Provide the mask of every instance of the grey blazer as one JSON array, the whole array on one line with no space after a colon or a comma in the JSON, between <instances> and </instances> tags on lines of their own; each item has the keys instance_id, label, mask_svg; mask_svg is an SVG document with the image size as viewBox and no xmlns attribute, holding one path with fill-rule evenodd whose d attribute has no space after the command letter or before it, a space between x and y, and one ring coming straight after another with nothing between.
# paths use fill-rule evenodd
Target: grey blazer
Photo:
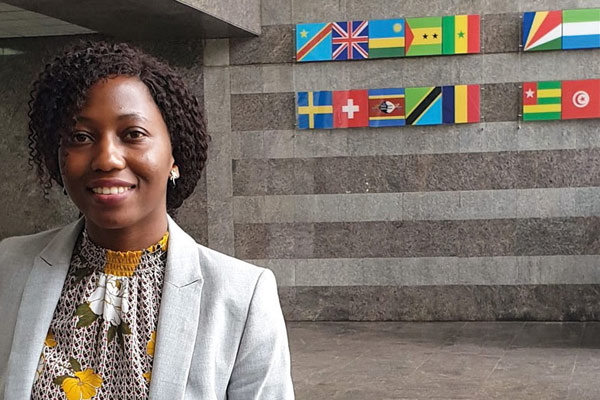
<instances>
[{"instance_id":1,"label":"grey blazer","mask_svg":"<svg viewBox=\"0 0 600 400\"><path fill-rule=\"evenodd\" d=\"M149 397L156 400L193 399L294 399L290 370L290 360L286 329L277 294L275 279L271 272L211 250L198 244L170 218L168 223L170 235L164 285L159 314L153 371ZM29 400L37 365L45 337L61 292L77 237L83 227L83 218L65 227L29 236L10 238L0 242L0 400Z\"/></svg>"}]
</instances>

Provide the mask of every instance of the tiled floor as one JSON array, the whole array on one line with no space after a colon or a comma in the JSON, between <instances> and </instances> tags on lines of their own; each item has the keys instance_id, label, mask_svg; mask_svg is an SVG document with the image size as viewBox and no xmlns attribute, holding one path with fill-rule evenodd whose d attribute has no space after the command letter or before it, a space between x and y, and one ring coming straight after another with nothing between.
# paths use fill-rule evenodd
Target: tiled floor
<instances>
[{"instance_id":1,"label":"tiled floor","mask_svg":"<svg viewBox=\"0 0 600 400\"><path fill-rule=\"evenodd\" d=\"M600 322L576 323L510 322L449 322L427 323L363 322L288 322L296 397L300 400L341 399L542 399L600 399Z\"/></svg>"}]
</instances>

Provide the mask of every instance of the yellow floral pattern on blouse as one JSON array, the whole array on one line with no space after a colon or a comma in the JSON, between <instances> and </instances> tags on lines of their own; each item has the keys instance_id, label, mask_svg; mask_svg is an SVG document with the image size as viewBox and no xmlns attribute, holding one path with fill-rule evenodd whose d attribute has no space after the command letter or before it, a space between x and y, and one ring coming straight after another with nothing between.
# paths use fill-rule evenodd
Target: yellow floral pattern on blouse
<instances>
[{"instance_id":1,"label":"yellow floral pattern on blouse","mask_svg":"<svg viewBox=\"0 0 600 400\"><path fill-rule=\"evenodd\" d=\"M74 249L68 274L48 331L36 370L36 375L30 399L103 400L113 399L128 400L148 398L156 340L159 310L169 237L168 232L155 244L143 250L137 251L121 252L105 249L92 242L84 229L81 234Z\"/></svg>"}]
</instances>

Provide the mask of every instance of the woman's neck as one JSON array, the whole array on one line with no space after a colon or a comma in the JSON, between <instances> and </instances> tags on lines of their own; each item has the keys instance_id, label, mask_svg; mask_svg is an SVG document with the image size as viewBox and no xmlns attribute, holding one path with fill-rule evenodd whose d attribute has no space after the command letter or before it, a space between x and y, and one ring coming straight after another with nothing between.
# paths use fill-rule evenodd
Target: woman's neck
<instances>
[{"instance_id":1,"label":"woman's neck","mask_svg":"<svg viewBox=\"0 0 600 400\"><path fill-rule=\"evenodd\" d=\"M99 246L116 251L135 251L147 248L157 243L161 240L168 228L168 221L165 213L163 220L158 220L138 226L133 226L111 229L100 227L86 219L85 226L90 239Z\"/></svg>"}]
</instances>

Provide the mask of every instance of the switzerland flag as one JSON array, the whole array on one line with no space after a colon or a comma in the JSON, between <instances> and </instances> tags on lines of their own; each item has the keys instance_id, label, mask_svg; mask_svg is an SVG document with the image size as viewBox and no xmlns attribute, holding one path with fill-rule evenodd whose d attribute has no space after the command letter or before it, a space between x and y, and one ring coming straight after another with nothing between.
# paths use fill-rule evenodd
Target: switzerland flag
<instances>
[{"instance_id":1,"label":"switzerland flag","mask_svg":"<svg viewBox=\"0 0 600 400\"><path fill-rule=\"evenodd\" d=\"M367 127L369 124L368 90L352 90L348 91L333 91L333 124L334 128L358 127Z\"/></svg>"},{"instance_id":2,"label":"switzerland flag","mask_svg":"<svg viewBox=\"0 0 600 400\"><path fill-rule=\"evenodd\" d=\"M594 79L592 80L562 81L562 119L600 118L600 79Z\"/></svg>"}]
</instances>

